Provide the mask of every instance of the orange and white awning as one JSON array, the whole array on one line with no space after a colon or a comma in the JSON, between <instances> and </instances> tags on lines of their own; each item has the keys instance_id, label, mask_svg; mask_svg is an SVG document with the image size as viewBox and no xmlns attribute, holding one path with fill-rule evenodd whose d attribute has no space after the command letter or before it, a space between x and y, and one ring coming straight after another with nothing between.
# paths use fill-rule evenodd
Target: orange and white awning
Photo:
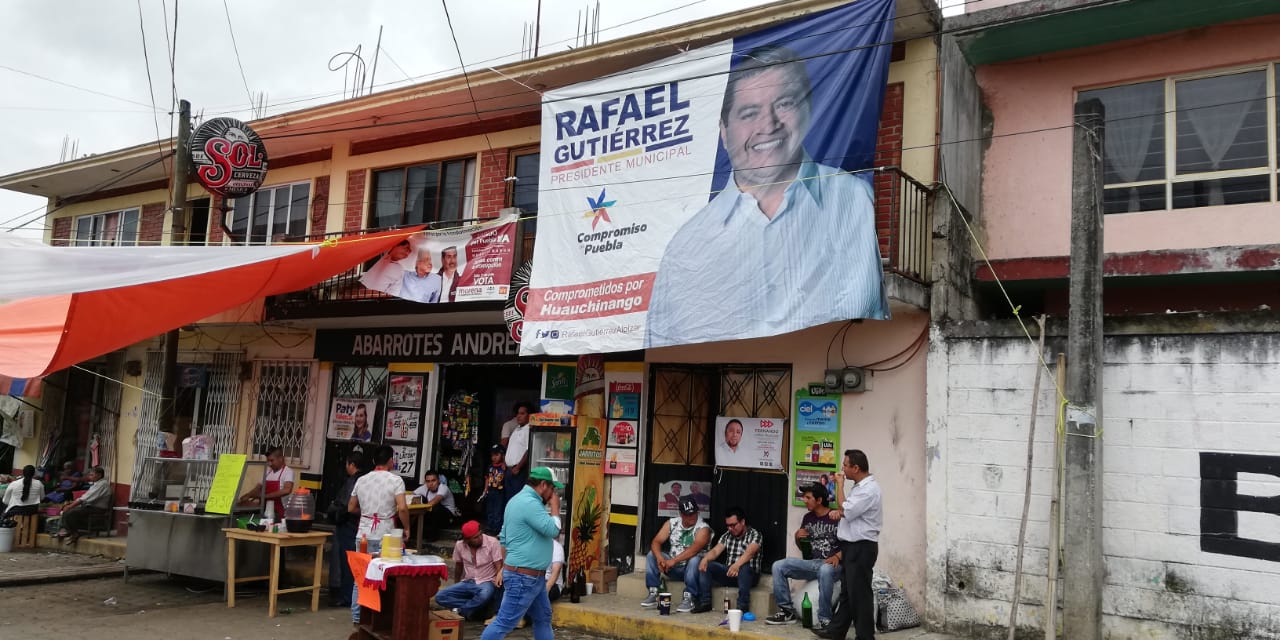
<instances>
[{"instance_id":1,"label":"orange and white awning","mask_svg":"<svg viewBox=\"0 0 1280 640\"><path fill-rule=\"evenodd\" d=\"M55 247L21 239L0 239L0 301L11 301L0 306L0 374L17 378L36 378L261 298L304 289L351 268L389 249L417 229L405 229L318 243L239 247Z\"/></svg>"}]
</instances>

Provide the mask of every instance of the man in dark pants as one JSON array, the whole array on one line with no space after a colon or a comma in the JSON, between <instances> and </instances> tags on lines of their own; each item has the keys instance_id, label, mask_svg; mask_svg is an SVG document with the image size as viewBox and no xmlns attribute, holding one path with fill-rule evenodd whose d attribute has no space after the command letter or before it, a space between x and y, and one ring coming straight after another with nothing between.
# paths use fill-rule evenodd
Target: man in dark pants
<instances>
[{"instance_id":1,"label":"man in dark pants","mask_svg":"<svg viewBox=\"0 0 1280 640\"><path fill-rule=\"evenodd\" d=\"M812 631L821 638L845 639L850 626L854 627L856 640L874 640L874 598L871 585L873 568L878 554L878 538L883 522L881 490L876 480L869 472L869 463L864 452L856 448L845 451L842 474L837 474L836 497L843 497L840 508L831 510L828 516L838 521L837 535L843 556L842 565L844 575L843 606L836 610L829 626L821 628L815 627ZM844 485L847 479L854 483L846 494Z\"/></svg>"},{"instance_id":2,"label":"man in dark pants","mask_svg":"<svg viewBox=\"0 0 1280 640\"><path fill-rule=\"evenodd\" d=\"M349 607L354 581L347 559L346 552L356 550L356 535L359 518L353 514L349 513L347 508L355 482L363 474L364 460L363 454L356 450L346 456L345 467L347 479L335 497L328 513L331 521L335 526L335 537L331 544L329 573L330 577L330 606L339 607Z\"/></svg>"}]
</instances>

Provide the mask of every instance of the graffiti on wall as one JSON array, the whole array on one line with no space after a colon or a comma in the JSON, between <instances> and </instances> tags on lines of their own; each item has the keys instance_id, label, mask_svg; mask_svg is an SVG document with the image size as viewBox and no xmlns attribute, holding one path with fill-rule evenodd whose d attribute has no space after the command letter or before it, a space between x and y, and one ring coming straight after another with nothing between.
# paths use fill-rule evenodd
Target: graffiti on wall
<instances>
[{"instance_id":1,"label":"graffiti on wall","mask_svg":"<svg viewBox=\"0 0 1280 640\"><path fill-rule=\"evenodd\" d=\"M1201 481L1201 550L1207 552L1280 562L1280 543L1252 539L1240 536L1239 517L1241 512L1253 512L1280 516L1280 495L1269 496L1243 495L1239 492L1239 474L1246 473L1280 477L1280 456L1274 456L1209 452L1200 452Z\"/></svg>"}]
</instances>

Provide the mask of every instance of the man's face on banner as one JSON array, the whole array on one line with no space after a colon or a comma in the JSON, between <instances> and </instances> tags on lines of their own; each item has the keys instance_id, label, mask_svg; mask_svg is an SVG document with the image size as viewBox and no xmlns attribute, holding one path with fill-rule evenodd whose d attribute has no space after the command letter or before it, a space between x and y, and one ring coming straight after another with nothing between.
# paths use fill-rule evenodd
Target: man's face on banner
<instances>
[{"instance_id":1,"label":"man's face on banner","mask_svg":"<svg viewBox=\"0 0 1280 640\"><path fill-rule=\"evenodd\" d=\"M388 254L390 261L399 261L405 259L412 252L408 242L402 242L391 249Z\"/></svg>"},{"instance_id":2,"label":"man's face on banner","mask_svg":"<svg viewBox=\"0 0 1280 640\"><path fill-rule=\"evenodd\" d=\"M443 269L448 272L454 272L457 268L457 249L450 248L445 250L442 254Z\"/></svg>"},{"instance_id":3,"label":"man's face on banner","mask_svg":"<svg viewBox=\"0 0 1280 640\"><path fill-rule=\"evenodd\" d=\"M415 267L416 272L420 276L424 276L432 272L433 266L432 260L429 252L425 251L421 251L418 256Z\"/></svg>"},{"instance_id":4,"label":"man's face on banner","mask_svg":"<svg viewBox=\"0 0 1280 640\"><path fill-rule=\"evenodd\" d=\"M743 431L743 425L739 422L735 420L727 423L725 429L725 442L731 447L737 447L742 439Z\"/></svg>"},{"instance_id":5,"label":"man's face on banner","mask_svg":"<svg viewBox=\"0 0 1280 640\"><path fill-rule=\"evenodd\" d=\"M796 74L804 72L797 64L787 64L771 68L738 80L732 90L732 105L721 124L721 140L730 158L739 186L755 186L793 179L803 158L803 140L810 124L810 107L804 83Z\"/></svg>"}]
</instances>

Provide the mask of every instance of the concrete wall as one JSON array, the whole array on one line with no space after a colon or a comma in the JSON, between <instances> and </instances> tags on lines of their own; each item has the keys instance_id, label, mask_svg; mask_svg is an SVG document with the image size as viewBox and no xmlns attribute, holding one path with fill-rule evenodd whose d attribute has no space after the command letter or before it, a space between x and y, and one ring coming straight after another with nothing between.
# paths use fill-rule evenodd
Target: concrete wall
<instances>
[{"instance_id":1,"label":"concrete wall","mask_svg":"<svg viewBox=\"0 0 1280 640\"><path fill-rule=\"evenodd\" d=\"M1043 57L981 67L977 76L994 121L993 138L983 164L984 176L983 192L988 252L992 259L1067 255L1069 245L1072 113L1076 90L1149 80L1174 75L1249 65L1280 58L1280 40L1270 36L1280 27L1280 18L1272 17L1105 45ZM1107 215L1105 251L1121 252L1280 243L1280 206L1275 202Z\"/></svg>"},{"instance_id":2,"label":"concrete wall","mask_svg":"<svg viewBox=\"0 0 1280 640\"><path fill-rule=\"evenodd\" d=\"M922 352L899 370L875 374L873 391L842 395L841 449L860 448L867 452L871 469L882 487L885 515L877 567L906 588L914 604L922 605L925 573L924 406L925 361ZM808 383L821 381L826 366L843 366L838 345L828 354L833 335L843 325L834 323L778 337L647 350L645 359L651 363L720 363L791 364L794 390L806 388ZM886 358L909 346L927 324L927 313L896 310L892 322L869 321L854 326L848 333L844 352L850 365L871 363ZM798 528L805 509L793 506L788 509L788 533ZM801 555L792 543L785 552L794 558Z\"/></svg>"},{"instance_id":3,"label":"concrete wall","mask_svg":"<svg viewBox=\"0 0 1280 640\"><path fill-rule=\"evenodd\" d=\"M1280 404L1280 333L1135 335L1107 337L1103 379L1105 420L1103 542L1107 574L1103 600L1105 630L1112 638L1280 638L1280 546L1274 497L1280 493L1280 422L1273 408ZM1035 346L1024 337L956 337L936 329L929 359L928 516L930 621L956 632L1004 636L1012 593L1018 527L1022 509L1031 389L1036 365ZM1047 373L1039 400L1032 477L1032 498L1026 542L1020 626L1043 628L1056 394ZM1246 511L1237 511L1247 499L1201 498L1216 491L1269 498ZM1238 540L1225 533L1202 537L1208 530L1229 528L1231 519L1238 520ZM1055 339L1048 350L1051 355L1065 349L1065 340ZM1238 485L1223 481L1238 471Z\"/></svg>"}]
</instances>

